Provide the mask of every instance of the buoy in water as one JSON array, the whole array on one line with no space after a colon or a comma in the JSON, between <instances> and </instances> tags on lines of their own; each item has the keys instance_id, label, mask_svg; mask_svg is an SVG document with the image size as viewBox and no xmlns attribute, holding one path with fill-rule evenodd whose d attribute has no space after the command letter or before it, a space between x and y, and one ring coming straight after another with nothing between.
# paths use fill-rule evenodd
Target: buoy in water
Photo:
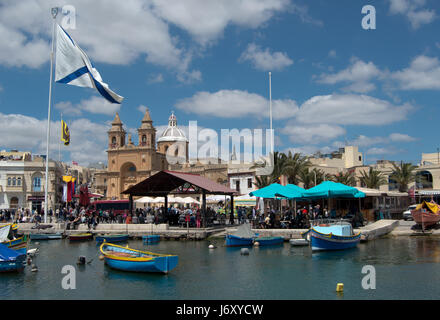
<instances>
[{"instance_id":1,"label":"buoy in water","mask_svg":"<svg viewBox=\"0 0 440 320\"><path fill-rule=\"evenodd\" d=\"M260 245L258 241L257 240L254 244L254 246L258 247Z\"/></svg>"},{"instance_id":2,"label":"buoy in water","mask_svg":"<svg viewBox=\"0 0 440 320\"><path fill-rule=\"evenodd\" d=\"M30 267L32 267L31 271L33 272L37 272L38 270L37 266L35 264L31 264L33 265Z\"/></svg>"},{"instance_id":3,"label":"buoy in water","mask_svg":"<svg viewBox=\"0 0 440 320\"><path fill-rule=\"evenodd\" d=\"M241 251L241 255L249 255L249 249L245 248L242 248Z\"/></svg>"},{"instance_id":4,"label":"buoy in water","mask_svg":"<svg viewBox=\"0 0 440 320\"><path fill-rule=\"evenodd\" d=\"M209 247L209 249L213 249L216 247L212 244L210 244Z\"/></svg>"},{"instance_id":5,"label":"buoy in water","mask_svg":"<svg viewBox=\"0 0 440 320\"><path fill-rule=\"evenodd\" d=\"M338 283L336 287L336 292L342 293L344 288L344 284L342 283Z\"/></svg>"},{"instance_id":6,"label":"buoy in water","mask_svg":"<svg viewBox=\"0 0 440 320\"><path fill-rule=\"evenodd\" d=\"M32 260L29 256L27 259L27 263L29 266L30 264L31 266Z\"/></svg>"},{"instance_id":7,"label":"buoy in water","mask_svg":"<svg viewBox=\"0 0 440 320\"><path fill-rule=\"evenodd\" d=\"M99 260L104 260L104 256L102 255L100 255L99 258Z\"/></svg>"}]
</instances>

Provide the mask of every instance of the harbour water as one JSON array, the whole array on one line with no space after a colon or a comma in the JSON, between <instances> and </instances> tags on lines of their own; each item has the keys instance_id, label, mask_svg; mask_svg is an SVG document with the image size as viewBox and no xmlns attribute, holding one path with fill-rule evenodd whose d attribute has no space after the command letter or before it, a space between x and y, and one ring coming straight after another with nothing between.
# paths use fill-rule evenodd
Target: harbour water
<instances>
[{"instance_id":1,"label":"harbour water","mask_svg":"<svg viewBox=\"0 0 440 320\"><path fill-rule=\"evenodd\" d=\"M99 248L95 241L71 243L67 240L59 240L31 242L27 248L40 248L33 262L38 266L38 272L31 272L30 265L20 274L0 274L0 299L148 299L155 300L170 299L183 300L202 299L214 300L248 299L252 300L293 299L438 299L440 295L440 239L417 237L382 239L359 244L358 248L344 251L312 253L309 247L292 247L287 243L279 247L267 248L249 248L249 256L240 254L240 248L226 248L221 239L217 240L217 249L208 249L209 241L162 241L155 245L147 245L138 240L128 241L129 247L155 252L179 255L179 265L167 275L127 273L110 269L99 258ZM374 266L376 273L376 289L366 290L362 288L362 268L366 265ZM67 275L60 272L65 265L73 265L76 271L76 289L66 290L62 288L62 279ZM76 265L79 256L85 256L90 263L83 266ZM344 283L344 293L338 295L335 291L337 283Z\"/></svg>"}]
</instances>

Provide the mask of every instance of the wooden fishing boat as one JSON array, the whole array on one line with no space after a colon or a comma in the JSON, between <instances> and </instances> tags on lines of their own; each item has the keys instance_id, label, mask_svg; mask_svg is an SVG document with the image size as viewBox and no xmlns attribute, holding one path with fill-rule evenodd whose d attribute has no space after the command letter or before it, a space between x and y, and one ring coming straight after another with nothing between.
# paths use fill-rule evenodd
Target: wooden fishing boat
<instances>
[{"instance_id":1,"label":"wooden fishing boat","mask_svg":"<svg viewBox=\"0 0 440 320\"><path fill-rule=\"evenodd\" d=\"M104 242L100 247L101 252L104 256L104 260L107 265L112 268L125 271L138 272L144 272L167 273L176 267L178 262L178 255L169 255L153 253L145 251L141 251L133 249Z\"/></svg>"},{"instance_id":2,"label":"wooden fishing boat","mask_svg":"<svg viewBox=\"0 0 440 320\"><path fill-rule=\"evenodd\" d=\"M129 239L129 235L127 234L120 234L118 235L108 235L96 236L95 240L99 243L106 242L112 243L119 242L123 242L128 240Z\"/></svg>"},{"instance_id":3,"label":"wooden fishing boat","mask_svg":"<svg viewBox=\"0 0 440 320\"><path fill-rule=\"evenodd\" d=\"M70 241L84 241L93 239L93 234L91 233L81 233L77 234L72 234L68 237Z\"/></svg>"},{"instance_id":4,"label":"wooden fishing boat","mask_svg":"<svg viewBox=\"0 0 440 320\"><path fill-rule=\"evenodd\" d=\"M282 237L258 237L254 239L254 245L256 241L257 242L259 243L259 246L271 246L280 245L284 243L284 238Z\"/></svg>"},{"instance_id":5,"label":"wooden fishing boat","mask_svg":"<svg viewBox=\"0 0 440 320\"><path fill-rule=\"evenodd\" d=\"M0 272L9 272L20 271L24 269L25 265L26 258L26 254L20 253L7 247L6 245L0 244Z\"/></svg>"},{"instance_id":6,"label":"wooden fishing boat","mask_svg":"<svg viewBox=\"0 0 440 320\"><path fill-rule=\"evenodd\" d=\"M440 208L436 203L432 202L428 202L424 201L424 202L418 205L415 209L410 212L416 224L422 225L423 228L437 224L440 220Z\"/></svg>"},{"instance_id":7,"label":"wooden fishing boat","mask_svg":"<svg viewBox=\"0 0 440 320\"><path fill-rule=\"evenodd\" d=\"M336 224L321 225L312 227L309 232L310 236L312 249L313 251L320 250L340 250L352 248L356 247L359 242L361 237L361 233L354 234L352 228L351 224L347 223L334 223Z\"/></svg>"},{"instance_id":8,"label":"wooden fishing boat","mask_svg":"<svg viewBox=\"0 0 440 320\"><path fill-rule=\"evenodd\" d=\"M251 229L249 224L248 223L244 223L244 224L238 226L237 230L235 233L231 234L227 234L225 237L226 246L234 247L245 246L252 246L254 242L254 240L257 236Z\"/></svg>"},{"instance_id":9,"label":"wooden fishing boat","mask_svg":"<svg viewBox=\"0 0 440 320\"><path fill-rule=\"evenodd\" d=\"M27 235L23 235L23 236L10 240L1 243L5 245L9 248L16 251L21 254L26 254L27 244L28 240L28 236Z\"/></svg>"},{"instance_id":10,"label":"wooden fishing boat","mask_svg":"<svg viewBox=\"0 0 440 320\"><path fill-rule=\"evenodd\" d=\"M146 235L142 237L144 243L150 244L154 243L158 243L160 240L160 236L158 235Z\"/></svg>"},{"instance_id":11,"label":"wooden fishing boat","mask_svg":"<svg viewBox=\"0 0 440 320\"><path fill-rule=\"evenodd\" d=\"M62 239L63 235L62 233L37 233L33 234L30 234L29 237L32 240L49 240Z\"/></svg>"}]
</instances>

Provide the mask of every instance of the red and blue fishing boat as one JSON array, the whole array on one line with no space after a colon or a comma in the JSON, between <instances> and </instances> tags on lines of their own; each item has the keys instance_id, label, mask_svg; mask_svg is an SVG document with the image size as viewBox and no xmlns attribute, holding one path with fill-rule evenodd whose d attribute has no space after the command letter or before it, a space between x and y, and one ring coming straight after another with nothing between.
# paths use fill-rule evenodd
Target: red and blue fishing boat
<instances>
[{"instance_id":1,"label":"red and blue fishing boat","mask_svg":"<svg viewBox=\"0 0 440 320\"><path fill-rule=\"evenodd\" d=\"M99 243L106 242L112 243L119 242L124 242L128 240L129 239L129 235L127 234L120 234L118 235L108 235L96 236L95 240Z\"/></svg>"},{"instance_id":2,"label":"red and blue fishing boat","mask_svg":"<svg viewBox=\"0 0 440 320\"><path fill-rule=\"evenodd\" d=\"M9 272L20 271L24 269L25 265L26 257L26 253L21 253L11 249L6 246L7 245L0 244L0 272Z\"/></svg>"},{"instance_id":3,"label":"red and blue fishing boat","mask_svg":"<svg viewBox=\"0 0 440 320\"><path fill-rule=\"evenodd\" d=\"M360 241L361 233L354 234L351 224L343 222L331 224L323 224L316 226L312 227L309 232L312 250L314 251L323 250L340 250L353 248L357 246Z\"/></svg>"},{"instance_id":4,"label":"red and blue fishing boat","mask_svg":"<svg viewBox=\"0 0 440 320\"><path fill-rule=\"evenodd\" d=\"M104 242L100 248L101 253L103 254L105 263L112 268L124 271L136 272L140 272L167 273L176 267L178 262L178 255L172 255L160 254L132 249L128 247L119 246L114 244Z\"/></svg>"}]
</instances>

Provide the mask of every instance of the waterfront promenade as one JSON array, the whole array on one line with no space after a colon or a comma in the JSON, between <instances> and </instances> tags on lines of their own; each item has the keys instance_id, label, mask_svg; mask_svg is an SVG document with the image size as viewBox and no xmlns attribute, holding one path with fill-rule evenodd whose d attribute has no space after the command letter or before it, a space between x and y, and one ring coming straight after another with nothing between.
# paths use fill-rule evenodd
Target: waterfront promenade
<instances>
[{"instance_id":1,"label":"waterfront promenade","mask_svg":"<svg viewBox=\"0 0 440 320\"><path fill-rule=\"evenodd\" d=\"M150 234L160 235L162 238L170 240L180 240L189 239L193 240L216 239L223 239L226 233L232 233L236 231L237 225L231 226L230 225L205 228L193 228L171 227L166 224L111 224L101 223L94 229L89 231L95 234L127 234L131 237L135 238ZM410 228L415 222L406 222L399 220L380 220L353 231L357 232L361 232L363 241L373 240L386 235L399 236L408 236L416 233ZM34 223L19 223L19 234L44 233L56 233L60 232L67 235L88 232L89 230L85 224L80 224L76 230L65 230L65 223L51 223L45 225L52 225L51 228L37 230ZM285 240L301 238L301 234L308 229L251 229L261 236L282 236ZM434 230L433 235L440 235L440 230Z\"/></svg>"}]
</instances>

